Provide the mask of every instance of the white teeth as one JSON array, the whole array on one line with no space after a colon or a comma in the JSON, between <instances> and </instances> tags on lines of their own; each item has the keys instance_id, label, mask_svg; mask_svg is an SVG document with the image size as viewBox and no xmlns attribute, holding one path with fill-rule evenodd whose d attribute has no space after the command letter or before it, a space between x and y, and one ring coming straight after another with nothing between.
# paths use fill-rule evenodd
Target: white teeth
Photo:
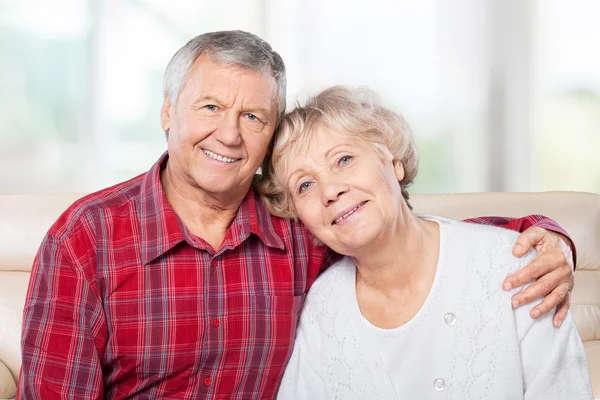
<instances>
[{"instance_id":1,"label":"white teeth","mask_svg":"<svg viewBox=\"0 0 600 400\"><path fill-rule=\"evenodd\" d=\"M223 156L220 155L215 153L208 150L203 150L205 154L214 159L220 161L228 163L232 163L238 160L231 158Z\"/></svg>"},{"instance_id":2,"label":"white teeth","mask_svg":"<svg viewBox=\"0 0 600 400\"><path fill-rule=\"evenodd\" d=\"M362 204L360 204L353 209L348 212L339 218L334 221L334 223L338 223L344 219L345 219L355 212Z\"/></svg>"}]
</instances>

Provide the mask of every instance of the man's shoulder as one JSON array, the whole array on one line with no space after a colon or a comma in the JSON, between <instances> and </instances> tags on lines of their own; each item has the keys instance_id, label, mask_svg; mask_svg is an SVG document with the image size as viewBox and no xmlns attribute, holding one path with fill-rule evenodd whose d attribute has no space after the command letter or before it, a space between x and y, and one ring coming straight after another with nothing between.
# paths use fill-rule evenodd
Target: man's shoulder
<instances>
[{"instance_id":1,"label":"man's shoulder","mask_svg":"<svg viewBox=\"0 0 600 400\"><path fill-rule=\"evenodd\" d=\"M255 197L257 206L255 211L251 211L257 213L257 217L263 226L267 224L279 235L283 238L286 238L293 242L306 244L309 247L319 247L313 239L313 237L311 233L299 219L289 218L284 218L272 215L267 210L262 199L257 191L255 191Z\"/></svg>"},{"instance_id":2,"label":"man's shoulder","mask_svg":"<svg viewBox=\"0 0 600 400\"><path fill-rule=\"evenodd\" d=\"M133 206L132 202L139 198L141 190L142 182L147 173L144 173L126 181L117 184L86 195L77 200L65 210L49 230L48 233L56 238L59 242L68 238L74 231L82 228L87 229L94 229L97 221L104 218L109 214L112 216L125 213L130 214Z\"/></svg>"}]
</instances>

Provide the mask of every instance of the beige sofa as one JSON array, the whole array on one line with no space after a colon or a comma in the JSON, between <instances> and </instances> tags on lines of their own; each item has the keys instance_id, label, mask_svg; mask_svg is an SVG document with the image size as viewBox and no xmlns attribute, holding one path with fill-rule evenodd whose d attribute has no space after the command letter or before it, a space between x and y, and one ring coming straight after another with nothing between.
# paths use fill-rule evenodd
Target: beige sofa
<instances>
[{"instance_id":1,"label":"beige sofa","mask_svg":"<svg viewBox=\"0 0 600 400\"><path fill-rule=\"evenodd\" d=\"M571 311L586 348L595 398L600 400L600 195L586 193L564 192L547 192L523 194L491 193L412 196L415 211L459 218L488 215L519 216L536 213L547 215L560 223L576 242L578 253L576 280ZM21 363L19 342L23 308L32 260L45 232L65 208L66 209L79 195L58 195L26 196L0 195L0 399L13 397Z\"/></svg>"}]
</instances>

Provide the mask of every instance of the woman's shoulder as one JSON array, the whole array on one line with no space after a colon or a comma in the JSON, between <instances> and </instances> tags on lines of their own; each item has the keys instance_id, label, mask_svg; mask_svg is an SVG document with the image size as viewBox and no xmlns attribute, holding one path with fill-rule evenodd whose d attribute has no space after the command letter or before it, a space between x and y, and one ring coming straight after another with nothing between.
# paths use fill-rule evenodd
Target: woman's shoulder
<instances>
[{"instance_id":1,"label":"woman's shoulder","mask_svg":"<svg viewBox=\"0 0 600 400\"><path fill-rule=\"evenodd\" d=\"M333 264L318 276L311 288L308 294L315 292L321 291L323 287L327 287L327 291L333 284L337 285L341 282L345 282L355 278L355 265L351 257L345 256Z\"/></svg>"},{"instance_id":2,"label":"woman's shoulder","mask_svg":"<svg viewBox=\"0 0 600 400\"><path fill-rule=\"evenodd\" d=\"M354 292L355 272L355 265L350 257L344 257L330 267L318 277L311 287L306 297L302 313L302 320L310 320L318 325L330 319L330 317L339 313L342 302L340 299L351 297Z\"/></svg>"},{"instance_id":3,"label":"woman's shoulder","mask_svg":"<svg viewBox=\"0 0 600 400\"><path fill-rule=\"evenodd\" d=\"M514 231L494 226L478 224L469 222L459 221L444 217L424 215L420 217L436 221L440 226L442 246L448 249L446 254L455 256L462 253L464 257L476 264L469 267L471 271L478 266L488 271L492 269L509 273L529 263L537 256L537 252L533 249L527 254L519 259L512 254L513 246L517 239L519 233Z\"/></svg>"},{"instance_id":4,"label":"woman's shoulder","mask_svg":"<svg viewBox=\"0 0 600 400\"><path fill-rule=\"evenodd\" d=\"M480 246L497 248L507 248L511 250L519 234L518 232L495 226L455 220L450 218L438 216L426 215L419 215L419 217L437 222L440 226L441 231L454 238L459 238L463 240L476 242Z\"/></svg>"},{"instance_id":5,"label":"woman's shoulder","mask_svg":"<svg viewBox=\"0 0 600 400\"><path fill-rule=\"evenodd\" d=\"M441 216L425 214L418 214L419 217L425 219L435 221L440 225L441 229L450 230L453 234L464 235L477 235L483 238L484 237L493 242L498 240L511 242L509 243L512 245L520 233L514 231L496 226L463 221Z\"/></svg>"}]
</instances>

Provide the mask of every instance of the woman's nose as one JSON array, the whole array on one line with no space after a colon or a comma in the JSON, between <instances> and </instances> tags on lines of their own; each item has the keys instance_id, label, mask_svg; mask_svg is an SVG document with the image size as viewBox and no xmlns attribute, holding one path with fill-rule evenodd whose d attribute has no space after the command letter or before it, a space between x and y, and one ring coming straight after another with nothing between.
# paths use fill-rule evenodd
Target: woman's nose
<instances>
[{"instance_id":1,"label":"woman's nose","mask_svg":"<svg viewBox=\"0 0 600 400\"><path fill-rule=\"evenodd\" d=\"M323 205L327 206L332 204L339 200L348 190L348 185L342 182L338 181L330 181L321 184L322 190L322 195Z\"/></svg>"}]
</instances>

